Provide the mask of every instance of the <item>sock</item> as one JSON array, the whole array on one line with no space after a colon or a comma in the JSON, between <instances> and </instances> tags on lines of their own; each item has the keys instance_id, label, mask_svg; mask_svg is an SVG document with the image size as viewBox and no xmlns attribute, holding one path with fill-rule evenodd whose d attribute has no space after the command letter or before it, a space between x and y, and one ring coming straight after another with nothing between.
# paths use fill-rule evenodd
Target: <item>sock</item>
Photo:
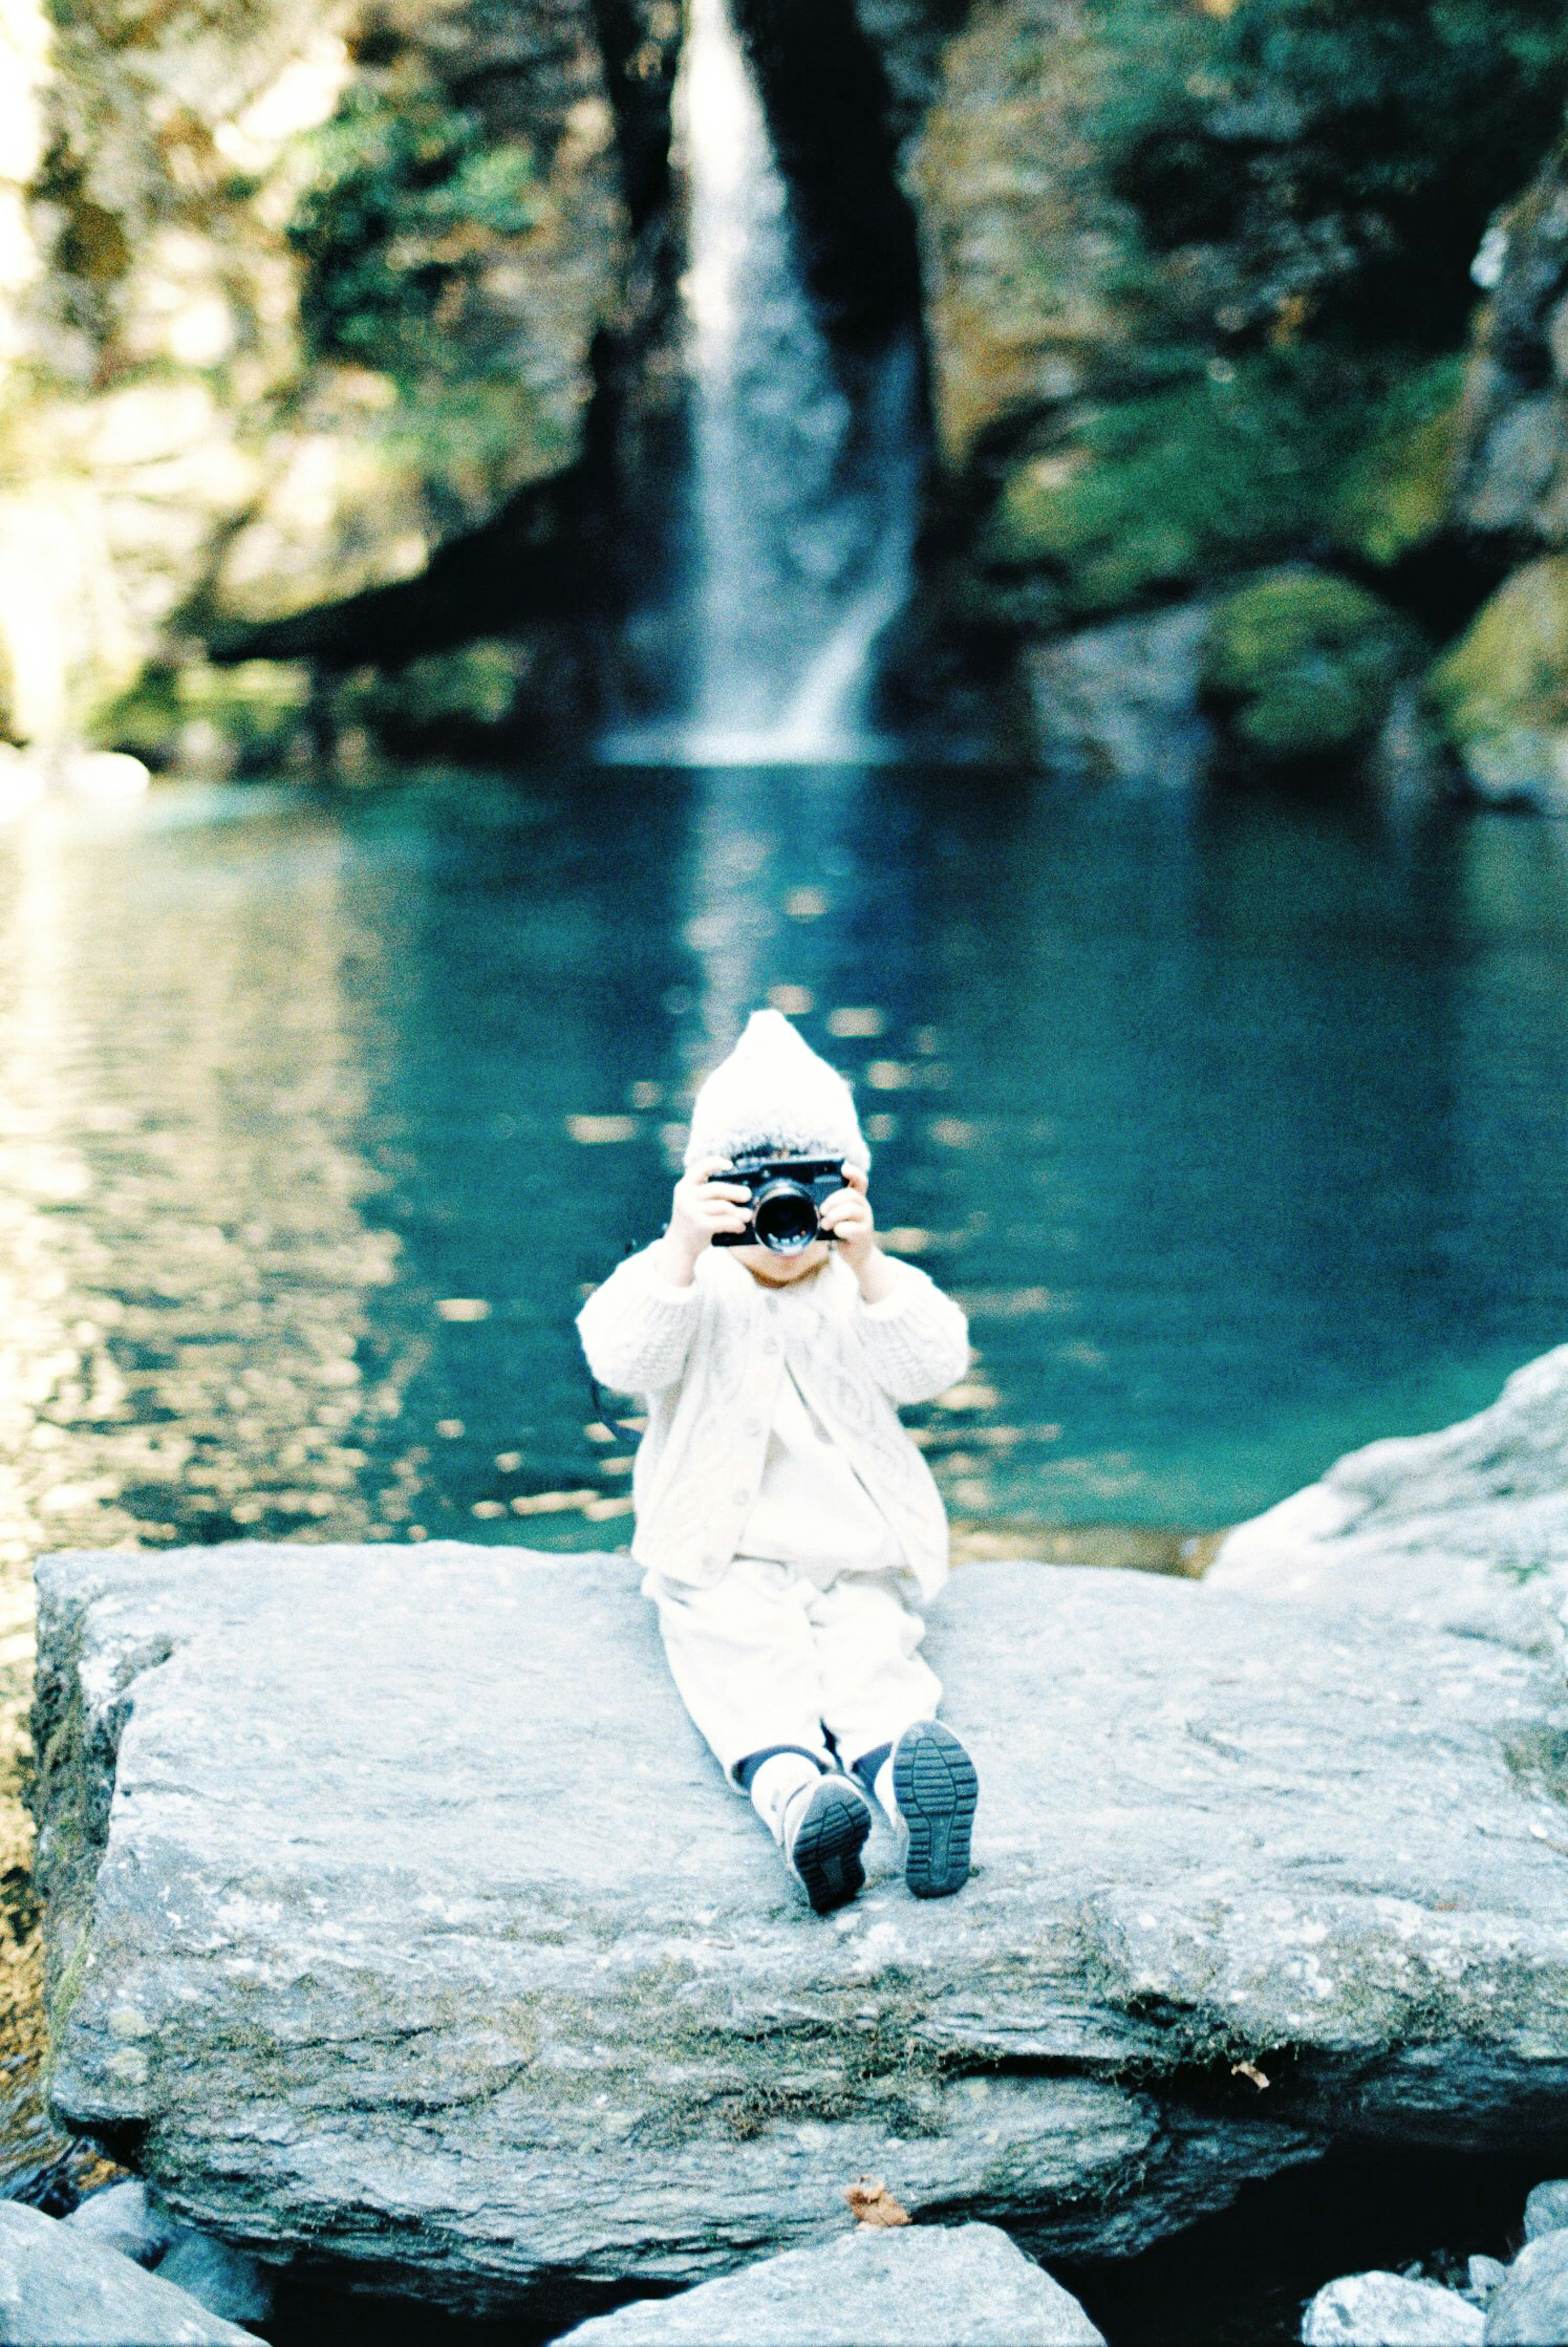
<instances>
[{"instance_id":1,"label":"sock","mask_svg":"<svg viewBox=\"0 0 1568 2347\"><path fill-rule=\"evenodd\" d=\"M891 1823L896 1825L900 1821L893 1792L892 1766L893 1745L885 1743L864 1754L854 1764L852 1772L873 1796Z\"/></svg>"},{"instance_id":2,"label":"sock","mask_svg":"<svg viewBox=\"0 0 1568 2347\"><path fill-rule=\"evenodd\" d=\"M817 1761L803 1751L784 1748L766 1756L752 1773L748 1789L753 1805L778 1844L783 1847L786 1811L792 1799L804 1788L815 1785L823 1772Z\"/></svg>"},{"instance_id":3,"label":"sock","mask_svg":"<svg viewBox=\"0 0 1568 2347\"><path fill-rule=\"evenodd\" d=\"M815 1747L779 1745L757 1749L733 1765L733 1776L740 1789L749 1794L755 1776L764 1763L783 1753L794 1752L815 1762L820 1769L827 1769L833 1764Z\"/></svg>"}]
</instances>

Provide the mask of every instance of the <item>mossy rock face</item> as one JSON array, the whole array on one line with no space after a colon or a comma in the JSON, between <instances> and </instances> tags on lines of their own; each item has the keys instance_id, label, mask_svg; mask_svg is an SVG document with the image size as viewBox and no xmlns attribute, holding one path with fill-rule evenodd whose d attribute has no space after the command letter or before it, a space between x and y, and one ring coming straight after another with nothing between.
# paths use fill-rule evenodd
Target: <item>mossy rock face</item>
<instances>
[{"instance_id":1,"label":"mossy rock face","mask_svg":"<svg viewBox=\"0 0 1568 2347\"><path fill-rule=\"evenodd\" d=\"M1370 0L1353 9L1310 0L979 0L937 60L935 91L908 164L927 261L934 413L943 457L973 494L976 527L953 587L958 610L977 620L1048 630L1227 583L1241 572L1337 548L1361 565L1389 569L1450 526L1460 436L1460 382L1473 291L1467 272L1484 228L1560 125L1568 20L1537 0ZM928 68L884 29L907 80ZM890 27L897 12L880 0L871 19Z\"/></svg>"},{"instance_id":2,"label":"mossy rock face","mask_svg":"<svg viewBox=\"0 0 1568 2347\"><path fill-rule=\"evenodd\" d=\"M1568 803L1568 555L1539 559L1512 575L1482 608L1461 640L1436 665L1428 682L1428 694L1473 785L1485 796L1499 800L1520 800L1560 809Z\"/></svg>"},{"instance_id":3,"label":"mossy rock face","mask_svg":"<svg viewBox=\"0 0 1568 2347\"><path fill-rule=\"evenodd\" d=\"M1025 458L1008 477L979 546L980 562L1005 598L1033 591L1040 619L1091 617L1225 579L1266 553L1283 553L1317 532L1338 497L1345 469L1378 413L1379 387L1300 353L1261 355L1239 366L1221 360L1164 387L1088 411L1065 444Z\"/></svg>"},{"instance_id":4,"label":"mossy rock face","mask_svg":"<svg viewBox=\"0 0 1568 2347\"><path fill-rule=\"evenodd\" d=\"M581 456L596 336L622 315L630 244L605 63L589 0L507 8L475 0L324 14L299 0L263 0L225 14L183 0L149 11L124 0L56 11L50 37L40 0L22 0L14 74L16 122L0 171L17 264L0 289L0 572L28 583L0 604L0 725L23 741L121 732L167 760L167 741L204 723L247 756L272 723L202 674L218 712L184 708L190 647L416 576L443 546L490 523L522 488L565 473Z\"/></svg>"},{"instance_id":5,"label":"mossy rock face","mask_svg":"<svg viewBox=\"0 0 1568 2347\"><path fill-rule=\"evenodd\" d=\"M1262 559L1327 540L1362 561L1387 568L1436 537L1448 519L1459 446L1463 363L1446 360L1410 376L1297 349L1188 368L1173 383L1087 410L1045 448L1020 458L1009 470L977 548L986 600L998 616L1050 626L1220 583Z\"/></svg>"},{"instance_id":6,"label":"mossy rock face","mask_svg":"<svg viewBox=\"0 0 1568 2347\"><path fill-rule=\"evenodd\" d=\"M1384 724L1396 686L1419 661L1419 640L1406 621L1371 593L1348 580L1310 569L1291 569L1258 579L1221 603L1214 611L1199 667L1203 699L1224 722L1236 749L1273 765L1292 765L1366 751Z\"/></svg>"},{"instance_id":7,"label":"mossy rock face","mask_svg":"<svg viewBox=\"0 0 1568 2347\"><path fill-rule=\"evenodd\" d=\"M1351 457L1340 490L1332 532L1340 547L1383 569L1436 538L1450 519L1464 436L1466 362L1455 355L1438 361L1393 390L1361 448Z\"/></svg>"}]
</instances>

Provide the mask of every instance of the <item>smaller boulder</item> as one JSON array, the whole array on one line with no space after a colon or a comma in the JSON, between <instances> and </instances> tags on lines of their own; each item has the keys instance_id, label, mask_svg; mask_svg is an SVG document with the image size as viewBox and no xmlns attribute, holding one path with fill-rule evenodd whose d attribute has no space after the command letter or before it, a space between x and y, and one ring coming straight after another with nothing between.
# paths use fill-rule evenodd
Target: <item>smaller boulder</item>
<instances>
[{"instance_id":1,"label":"smaller boulder","mask_svg":"<svg viewBox=\"0 0 1568 2347\"><path fill-rule=\"evenodd\" d=\"M1480 2306L1485 2307L1506 2279L1508 2269L1501 2261L1485 2255L1471 2255L1467 2260L1467 2282L1464 2294Z\"/></svg>"},{"instance_id":2,"label":"smaller boulder","mask_svg":"<svg viewBox=\"0 0 1568 2347\"><path fill-rule=\"evenodd\" d=\"M256 2347L254 2334L214 2315L181 2291L116 2250L29 2207L0 2202L0 2337L11 2347Z\"/></svg>"},{"instance_id":3,"label":"smaller boulder","mask_svg":"<svg viewBox=\"0 0 1568 2347\"><path fill-rule=\"evenodd\" d=\"M1540 2235L1523 2248L1489 2305L1485 2319L1484 2347L1562 2347L1568 2339L1568 2230L1555 2230Z\"/></svg>"},{"instance_id":4,"label":"smaller boulder","mask_svg":"<svg viewBox=\"0 0 1568 2347\"><path fill-rule=\"evenodd\" d=\"M184 2232L158 2266L159 2278L182 2290L210 2311L237 2324L261 2321L271 2312L274 2292L273 2276L260 2260L226 2241L191 2230Z\"/></svg>"},{"instance_id":5,"label":"smaller boulder","mask_svg":"<svg viewBox=\"0 0 1568 2347\"><path fill-rule=\"evenodd\" d=\"M1482 2311L1458 2293L1430 2282L1377 2270L1336 2280L1318 2291L1306 2311L1300 2335L1305 2347L1478 2347L1491 2335Z\"/></svg>"},{"instance_id":6,"label":"smaller boulder","mask_svg":"<svg viewBox=\"0 0 1568 2347\"><path fill-rule=\"evenodd\" d=\"M1551 2233L1568 2229L1568 2178L1543 2182L1532 2190L1526 2200L1523 2222L1525 2238L1528 2242Z\"/></svg>"},{"instance_id":7,"label":"smaller boulder","mask_svg":"<svg viewBox=\"0 0 1568 2347\"><path fill-rule=\"evenodd\" d=\"M1225 723L1240 755L1276 767L1296 766L1370 750L1388 719L1397 685L1419 664L1420 643L1409 624L1376 596L1348 580L1305 567L1293 567L1257 579L1215 605L1200 659L1200 693L1204 705Z\"/></svg>"},{"instance_id":8,"label":"smaller boulder","mask_svg":"<svg viewBox=\"0 0 1568 2347\"><path fill-rule=\"evenodd\" d=\"M1428 693L1478 795L1493 803L1532 805L1553 815L1568 808L1568 556L1540 559L1512 574L1477 614L1466 633L1438 662L1428 680Z\"/></svg>"},{"instance_id":9,"label":"smaller boulder","mask_svg":"<svg viewBox=\"0 0 1568 2347\"><path fill-rule=\"evenodd\" d=\"M63 2221L75 2234L115 2250L144 2267L153 2267L184 2232L151 2198L143 2179L129 2178L90 2195Z\"/></svg>"},{"instance_id":10,"label":"smaller boulder","mask_svg":"<svg viewBox=\"0 0 1568 2347\"><path fill-rule=\"evenodd\" d=\"M574 2329L559 2347L860 2347L872 2339L881 2347L1106 2347L1102 2335L1076 2301L997 2228L975 2223L951 2228L919 2226L893 2229L864 2228L819 2246L790 2251L663 2301L641 2301Z\"/></svg>"}]
</instances>

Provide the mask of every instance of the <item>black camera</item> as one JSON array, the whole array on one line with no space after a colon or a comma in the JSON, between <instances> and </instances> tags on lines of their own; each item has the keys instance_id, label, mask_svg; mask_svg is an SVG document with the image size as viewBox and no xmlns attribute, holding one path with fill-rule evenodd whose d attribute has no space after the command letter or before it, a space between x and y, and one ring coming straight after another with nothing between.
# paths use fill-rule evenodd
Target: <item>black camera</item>
<instances>
[{"instance_id":1,"label":"black camera","mask_svg":"<svg viewBox=\"0 0 1568 2347\"><path fill-rule=\"evenodd\" d=\"M752 1193L751 1226L741 1233L715 1233L712 1243L716 1247L759 1244L780 1255L797 1255L819 1235L821 1205L845 1185L843 1162L814 1159L743 1159L727 1171L713 1175L715 1180L744 1186Z\"/></svg>"}]
</instances>

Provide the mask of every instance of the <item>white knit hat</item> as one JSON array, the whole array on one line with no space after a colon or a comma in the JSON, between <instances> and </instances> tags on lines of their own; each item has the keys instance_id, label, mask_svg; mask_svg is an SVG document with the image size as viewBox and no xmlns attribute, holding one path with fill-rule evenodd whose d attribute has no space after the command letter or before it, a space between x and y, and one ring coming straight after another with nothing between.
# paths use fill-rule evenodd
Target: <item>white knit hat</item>
<instances>
[{"instance_id":1,"label":"white knit hat","mask_svg":"<svg viewBox=\"0 0 1568 2347\"><path fill-rule=\"evenodd\" d=\"M784 1015L774 1010L754 1011L733 1052L706 1078L696 1096L683 1162L688 1172L701 1163L764 1156L787 1156L849 1160L868 1170L871 1155L861 1131L848 1082L813 1051Z\"/></svg>"}]
</instances>

